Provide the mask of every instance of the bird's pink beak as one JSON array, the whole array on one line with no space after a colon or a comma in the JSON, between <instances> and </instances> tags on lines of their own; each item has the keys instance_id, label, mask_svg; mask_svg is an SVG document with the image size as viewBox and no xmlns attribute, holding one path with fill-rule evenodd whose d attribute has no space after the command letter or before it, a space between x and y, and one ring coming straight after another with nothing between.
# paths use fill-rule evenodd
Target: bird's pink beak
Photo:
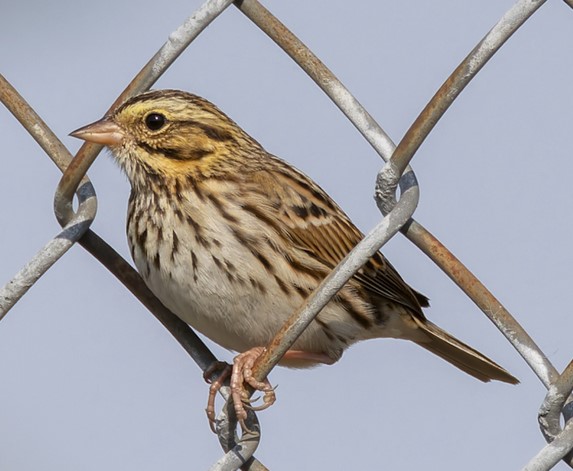
<instances>
[{"instance_id":1,"label":"bird's pink beak","mask_svg":"<svg viewBox=\"0 0 573 471\"><path fill-rule=\"evenodd\" d=\"M123 142L125 135L122 129L116 124L107 118L104 118L100 120L80 128L70 133L70 136L85 140L86 141L101 144L108 146L115 146L119 145Z\"/></svg>"}]
</instances>

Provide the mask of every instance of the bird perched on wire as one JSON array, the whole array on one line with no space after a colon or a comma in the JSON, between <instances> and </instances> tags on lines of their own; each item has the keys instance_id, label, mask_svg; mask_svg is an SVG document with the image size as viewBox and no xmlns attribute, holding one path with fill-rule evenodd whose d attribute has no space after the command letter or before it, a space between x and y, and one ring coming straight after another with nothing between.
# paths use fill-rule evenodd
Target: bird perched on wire
<instances>
[{"instance_id":1,"label":"bird perched on wire","mask_svg":"<svg viewBox=\"0 0 573 471\"><path fill-rule=\"evenodd\" d=\"M74 131L71 136L107 146L129 179L132 190L128 205L127 234L133 260L146 284L162 303L186 322L222 346L241 353L236 359L231 386L238 418L242 421L247 416L243 404L242 380L267 394L266 403L274 401L274 394L267 381L260 383L250 375L250 367L289 316L363 236L337 204L311 179L284 161L272 155L212 103L193 94L175 90L159 90L145 93L130 99L103 119ZM519 382L502 367L427 320L421 309L428 306L427 298L410 287L380 252L363 266L318 315L282 359L281 365L301 367L335 363L350 345L361 340L388 337L411 340L481 381L498 380L514 384Z\"/></svg>"}]
</instances>

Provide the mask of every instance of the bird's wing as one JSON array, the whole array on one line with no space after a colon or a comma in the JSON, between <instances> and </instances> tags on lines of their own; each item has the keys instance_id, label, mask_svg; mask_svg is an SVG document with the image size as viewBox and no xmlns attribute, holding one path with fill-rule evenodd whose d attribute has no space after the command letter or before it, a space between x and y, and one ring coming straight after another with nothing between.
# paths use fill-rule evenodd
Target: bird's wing
<instances>
[{"instance_id":1,"label":"bird's wing","mask_svg":"<svg viewBox=\"0 0 573 471\"><path fill-rule=\"evenodd\" d=\"M296 247L304 251L328 269L333 269L364 236L354 225L348 217L322 189L303 174L279 160L279 171L269 172L261 171L257 177L259 181L258 189L265 188L269 191L265 196L269 206L274 212L273 216L282 219L281 229ZM353 277L369 292L408 307L415 313L423 317L421 309L429 304L427 298L409 287L394 268L381 253L376 253Z\"/></svg>"}]
</instances>

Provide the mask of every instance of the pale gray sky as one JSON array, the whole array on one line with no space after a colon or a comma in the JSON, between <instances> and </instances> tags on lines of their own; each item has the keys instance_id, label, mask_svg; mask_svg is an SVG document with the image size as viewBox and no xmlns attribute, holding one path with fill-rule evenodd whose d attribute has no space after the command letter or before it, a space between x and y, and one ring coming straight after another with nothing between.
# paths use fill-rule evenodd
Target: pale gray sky
<instances>
[{"instance_id":1,"label":"pale gray sky","mask_svg":"<svg viewBox=\"0 0 573 471\"><path fill-rule=\"evenodd\" d=\"M414 216L440 238L498 297L530 333L560 371L573 358L570 306L573 226L567 220L573 203L571 126L573 110L573 11L562 2L548 2L501 50L456 101L412 161L421 186L421 202ZM76 246L37 283L0 324L0 469L9 471L48 470L205 470L223 454L210 430L203 412L208 391L198 368L163 328L105 269L81 248ZM520 379L522 385L482 384L412 344L387 339L357 344L335 365L301 372L277 368L269 379L279 386L277 405L259 414L264 436L256 456L274 471L303 469L519 469L545 444L537 426L537 412L545 394L543 386L500 333L458 288L416 248L399 234L383 250L408 282L432 299L427 317L497 361ZM212 100L268 149L310 174L336 199L364 232L381 218L372 198L375 175L382 162L326 97L286 55L232 6L195 41L154 87L186 89ZM369 2L274 0L265 4L335 72L396 142L446 77L510 6L512 1L427 0ZM66 134L99 118L134 75L179 24L202 3L197 0L162 3L148 1L46 2L3 2L0 18L0 70L73 152L81 143ZM61 174L4 107L0 107L3 165L0 175L0 197L3 219L0 231L0 284L7 281L60 229L52 213L53 193ZM129 260L124 232L128 182L104 153L89 172L99 198L98 216L92 227ZM220 359L231 360L232 354L208 342Z\"/></svg>"}]
</instances>

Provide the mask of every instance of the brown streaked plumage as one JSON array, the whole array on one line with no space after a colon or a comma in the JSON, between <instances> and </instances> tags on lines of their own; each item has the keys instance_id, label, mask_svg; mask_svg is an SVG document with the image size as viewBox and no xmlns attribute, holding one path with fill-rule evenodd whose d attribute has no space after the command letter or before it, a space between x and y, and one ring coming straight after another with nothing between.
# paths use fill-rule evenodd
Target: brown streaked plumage
<instances>
[{"instance_id":1,"label":"brown streaked plumage","mask_svg":"<svg viewBox=\"0 0 573 471\"><path fill-rule=\"evenodd\" d=\"M108 117L74 132L73 136L107 145L129 178L132 188L128 210L127 233L132 256L139 271L150 288L163 303L185 321L224 347L240 352L260 352L290 315L329 272L364 237L347 216L325 192L309 178L282 160L266 152L263 147L209 101L174 89L146 92L129 100ZM378 253L361 269L319 314L283 359L284 365L300 367L336 362L348 346L360 340L381 337L402 338L413 341L481 381L498 380L515 384L517 380L497 364L428 321L421 310L429 305L427 298L409 287L382 254ZM234 375L235 402L240 416L245 413L239 401L242 377ZM241 356L242 366L252 364L253 357ZM259 389L268 390L268 386L258 384Z\"/></svg>"}]
</instances>

